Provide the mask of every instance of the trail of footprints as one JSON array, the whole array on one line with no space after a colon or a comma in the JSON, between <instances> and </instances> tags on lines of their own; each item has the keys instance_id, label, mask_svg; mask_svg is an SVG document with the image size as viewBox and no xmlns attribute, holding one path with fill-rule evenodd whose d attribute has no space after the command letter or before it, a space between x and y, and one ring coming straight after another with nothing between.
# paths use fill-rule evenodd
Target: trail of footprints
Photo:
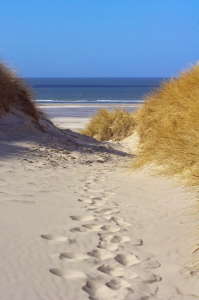
<instances>
[{"instance_id":1,"label":"trail of footprints","mask_svg":"<svg viewBox=\"0 0 199 300\"><path fill-rule=\"evenodd\" d=\"M126 222L123 218L119 216L120 209L113 207L116 203L111 203L110 199L116 194L111 191L106 191L97 188L96 181L105 181L97 176L94 178L85 178L81 181L84 185L83 189L85 194L79 200L90 214L70 216L72 220L82 222L82 226L72 228L70 233L85 234L91 232L96 234L99 238L96 247L87 253L75 252L61 252L59 258L64 261L77 263L81 261L88 261L94 258L96 266L95 274L90 274L86 272L79 271L77 266L77 270L72 269L56 268L50 269L51 273L66 279L73 279L78 280L82 284L81 288L89 295L89 299L93 300L114 299L133 299L138 300L156 294L158 289L153 283L161 280L160 276L152 273L148 270L160 267L160 263L149 258L144 260L139 259L139 257L133 254L133 246L143 246L143 239L131 239L125 234L130 228L131 224ZM45 234L40 236L50 242L68 242L68 237L49 234ZM125 251L125 245L130 242L132 252ZM88 192L94 195L89 197L87 195ZM101 194L101 197L95 196L96 193ZM68 248L71 245L67 244ZM82 190L82 188L76 187Z\"/></svg>"}]
</instances>

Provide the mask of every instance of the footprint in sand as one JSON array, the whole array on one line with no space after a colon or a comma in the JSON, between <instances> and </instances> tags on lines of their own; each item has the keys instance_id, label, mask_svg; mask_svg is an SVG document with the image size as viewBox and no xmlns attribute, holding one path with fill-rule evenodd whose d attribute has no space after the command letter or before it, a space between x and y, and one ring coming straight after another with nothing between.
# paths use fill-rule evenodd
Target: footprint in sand
<instances>
[{"instance_id":1,"label":"footprint in sand","mask_svg":"<svg viewBox=\"0 0 199 300\"><path fill-rule=\"evenodd\" d=\"M102 225L103 224L85 224L81 226L83 226L83 227L88 229L92 231L95 231L100 229Z\"/></svg>"},{"instance_id":2,"label":"footprint in sand","mask_svg":"<svg viewBox=\"0 0 199 300\"><path fill-rule=\"evenodd\" d=\"M113 226L105 225L101 227L102 229L110 232L117 232L121 230L121 228L117 226L118 227L114 226L116 227Z\"/></svg>"},{"instance_id":3,"label":"footprint in sand","mask_svg":"<svg viewBox=\"0 0 199 300\"><path fill-rule=\"evenodd\" d=\"M94 300L95 299L110 299L110 297L114 296L116 293L117 292L112 289L111 289L105 285L101 284L102 283L95 281L97 280L88 280L86 284L82 289L90 295L90 299Z\"/></svg>"},{"instance_id":4,"label":"footprint in sand","mask_svg":"<svg viewBox=\"0 0 199 300\"><path fill-rule=\"evenodd\" d=\"M81 221L90 221L95 219L95 217L91 215L80 215L76 216L70 216L72 220Z\"/></svg>"},{"instance_id":5,"label":"footprint in sand","mask_svg":"<svg viewBox=\"0 0 199 300\"><path fill-rule=\"evenodd\" d=\"M101 199L101 201L97 200L92 200L92 201L91 205L96 206L104 206L106 203L106 201L102 201Z\"/></svg>"},{"instance_id":6,"label":"footprint in sand","mask_svg":"<svg viewBox=\"0 0 199 300\"><path fill-rule=\"evenodd\" d=\"M100 235L100 240L104 242L112 243L121 244L119 243L129 242L131 239L127 236L115 236L105 233L98 233L99 237Z\"/></svg>"},{"instance_id":7,"label":"footprint in sand","mask_svg":"<svg viewBox=\"0 0 199 300\"><path fill-rule=\"evenodd\" d=\"M92 193L101 193L105 190L99 189L95 189L97 190L93 189L88 189L90 188L87 189L86 187L86 191Z\"/></svg>"},{"instance_id":8,"label":"footprint in sand","mask_svg":"<svg viewBox=\"0 0 199 300\"><path fill-rule=\"evenodd\" d=\"M91 200L96 201L106 201L110 198L108 197L102 197L104 198L100 197L93 197L92 195Z\"/></svg>"},{"instance_id":9,"label":"footprint in sand","mask_svg":"<svg viewBox=\"0 0 199 300\"><path fill-rule=\"evenodd\" d=\"M130 254L118 254L115 258L116 261L121 264L125 266L131 266L135 264L138 264L140 262L137 256Z\"/></svg>"},{"instance_id":10,"label":"footprint in sand","mask_svg":"<svg viewBox=\"0 0 199 300\"><path fill-rule=\"evenodd\" d=\"M111 243L115 243L118 244L128 242L131 240L128 236L115 236L111 239Z\"/></svg>"},{"instance_id":11,"label":"footprint in sand","mask_svg":"<svg viewBox=\"0 0 199 300\"><path fill-rule=\"evenodd\" d=\"M91 204L87 207L88 211L91 210L89 211L93 210L91 211L96 212L96 208L102 207L105 206L106 202L104 201L92 201L92 203L89 203Z\"/></svg>"},{"instance_id":12,"label":"footprint in sand","mask_svg":"<svg viewBox=\"0 0 199 300\"><path fill-rule=\"evenodd\" d=\"M108 251L116 251L118 248L118 244L110 244L106 242L100 241L98 245L96 246L99 248L104 249Z\"/></svg>"},{"instance_id":13,"label":"footprint in sand","mask_svg":"<svg viewBox=\"0 0 199 300\"><path fill-rule=\"evenodd\" d=\"M114 214L120 213L120 210L119 209L107 208L103 208L105 209L96 210L93 212L100 214L105 214L106 215L115 213Z\"/></svg>"},{"instance_id":14,"label":"footprint in sand","mask_svg":"<svg viewBox=\"0 0 199 300\"><path fill-rule=\"evenodd\" d=\"M87 275L84 273L80 271L72 270L68 270L67 268L67 270L59 268L56 268L48 270L53 274L59 276L63 278L70 279L87 279Z\"/></svg>"},{"instance_id":15,"label":"footprint in sand","mask_svg":"<svg viewBox=\"0 0 199 300\"><path fill-rule=\"evenodd\" d=\"M102 260L113 257L114 255L111 253L103 249L94 249L93 251L86 253L89 255L99 259Z\"/></svg>"},{"instance_id":16,"label":"footprint in sand","mask_svg":"<svg viewBox=\"0 0 199 300\"><path fill-rule=\"evenodd\" d=\"M109 282L105 284L110 288L114 290L119 290L123 288L126 288L131 286L132 285L125 280L121 278L116 278L118 279L113 279Z\"/></svg>"},{"instance_id":17,"label":"footprint in sand","mask_svg":"<svg viewBox=\"0 0 199 300\"><path fill-rule=\"evenodd\" d=\"M85 183L85 187L89 188L90 187L94 187L98 185L95 183Z\"/></svg>"},{"instance_id":18,"label":"footprint in sand","mask_svg":"<svg viewBox=\"0 0 199 300\"><path fill-rule=\"evenodd\" d=\"M87 179L84 179L78 180L84 183L92 183L94 181L92 179L90 180L86 178Z\"/></svg>"},{"instance_id":19,"label":"footprint in sand","mask_svg":"<svg viewBox=\"0 0 199 300\"><path fill-rule=\"evenodd\" d=\"M106 198L97 197L91 197L91 200L96 201L101 201L103 199L104 200ZM107 200L108 199L106 199L106 200Z\"/></svg>"},{"instance_id":20,"label":"footprint in sand","mask_svg":"<svg viewBox=\"0 0 199 300\"><path fill-rule=\"evenodd\" d=\"M97 268L99 269L96 269L104 273L112 276L115 277L119 276L123 276L124 270L124 268L119 266L103 265Z\"/></svg>"},{"instance_id":21,"label":"footprint in sand","mask_svg":"<svg viewBox=\"0 0 199 300\"><path fill-rule=\"evenodd\" d=\"M90 199L79 199L78 201L90 204L92 203L92 200Z\"/></svg>"},{"instance_id":22,"label":"footprint in sand","mask_svg":"<svg viewBox=\"0 0 199 300\"><path fill-rule=\"evenodd\" d=\"M119 217L114 217L116 216L112 217L111 218L110 220L115 222L116 224L117 225L121 227L126 227L131 226L131 224L124 221L123 218Z\"/></svg>"},{"instance_id":23,"label":"footprint in sand","mask_svg":"<svg viewBox=\"0 0 199 300\"><path fill-rule=\"evenodd\" d=\"M158 275L150 273L147 272L147 273L140 275L139 276L140 279L146 284L151 284L162 280L162 278Z\"/></svg>"},{"instance_id":24,"label":"footprint in sand","mask_svg":"<svg viewBox=\"0 0 199 300\"><path fill-rule=\"evenodd\" d=\"M97 231L101 229L102 224L86 224L82 225L82 227L77 227L70 230L72 232L80 232L85 233L83 232Z\"/></svg>"},{"instance_id":25,"label":"footprint in sand","mask_svg":"<svg viewBox=\"0 0 199 300\"><path fill-rule=\"evenodd\" d=\"M75 261L82 260L89 258L89 256L81 253L69 252L64 252L66 253L61 253L60 258L60 259L65 260Z\"/></svg>"},{"instance_id":26,"label":"footprint in sand","mask_svg":"<svg viewBox=\"0 0 199 300\"><path fill-rule=\"evenodd\" d=\"M87 209L88 212L94 211L96 208L95 206L88 206ZM86 208L85 206L84 208Z\"/></svg>"},{"instance_id":27,"label":"footprint in sand","mask_svg":"<svg viewBox=\"0 0 199 300\"><path fill-rule=\"evenodd\" d=\"M161 265L158 261L152 260L149 258L148 259L141 263L140 265L144 268L157 268L161 266Z\"/></svg>"},{"instance_id":28,"label":"footprint in sand","mask_svg":"<svg viewBox=\"0 0 199 300\"><path fill-rule=\"evenodd\" d=\"M99 224L101 225L93 224L84 224L86 225L82 225L82 227L77 227L70 230L72 232L78 232L85 233L83 232L97 231L101 229L99 228L103 225Z\"/></svg>"},{"instance_id":29,"label":"footprint in sand","mask_svg":"<svg viewBox=\"0 0 199 300\"><path fill-rule=\"evenodd\" d=\"M99 237L100 235L100 240L107 243L112 243L119 244L131 241L131 244L134 246L138 246L143 245L143 243L142 239L135 239L131 240L128 236L115 236L104 233L98 233Z\"/></svg>"},{"instance_id":30,"label":"footprint in sand","mask_svg":"<svg viewBox=\"0 0 199 300\"><path fill-rule=\"evenodd\" d=\"M104 191L103 194L107 196L113 196L117 193L113 192Z\"/></svg>"},{"instance_id":31,"label":"footprint in sand","mask_svg":"<svg viewBox=\"0 0 199 300\"><path fill-rule=\"evenodd\" d=\"M41 238L48 240L48 241L63 242L67 240L68 240L68 238L63 236L49 234L45 234L40 236L43 237Z\"/></svg>"},{"instance_id":32,"label":"footprint in sand","mask_svg":"<svg viewBox=\"0 0 199 300\"><path fill-rule=\"evenodd\" d=\"M134 278L138 277L137 273L133 272L129 270L125 270L124 268L117 265L111 266L113 265L103 265L99 267L98 268L97 270L104 273L114 277L125 277L129 279L134 279Z\"/></svg>"},{"instance_id":33,"label":"footprint in sand","mask_svg":"<svg viewBox=\"0 0 199 300\"><path fill-rule=\"evenodd\" d=\"M77 228L73 228L69 231L74 232L86 233L90 231L89 229L82 227L75 227Z\"/></svg>"},{"instance_id":34,"label":"footprint in sand","mask_svg":"<svg viewBox=\"0 0 199 300\"><path fill-rule=\"evenodd\" d=\"M108 235L104 234L103 235L99 233L98 234L100 237L100 241L104 242L108 244L111 244L111 241L113 237L113 235L109 235L108 233Z\"/></svg>"},{"instance_id":35,"label":"footprint in sand","mask_svg":"<svg viewBox=\"0 0 199 300\"><path fill-rule=\"evenodd\" d=\"M91 178L87 178L80 180L80 181L84 183L93 183L95 181L94 177L89 177Z\"/></svg>"},{"instance_id":36,"label":"footprint in sand","mask_svg":"<svg viewBox=\"0 0 199 300\"><path fill-rule=\"evenodd\" d=\"M95 214L106 215L112 214L112 210L107 209L101 210L103 209L99 210L94 210L94 212Z\"/></svg>"}]
</instances>

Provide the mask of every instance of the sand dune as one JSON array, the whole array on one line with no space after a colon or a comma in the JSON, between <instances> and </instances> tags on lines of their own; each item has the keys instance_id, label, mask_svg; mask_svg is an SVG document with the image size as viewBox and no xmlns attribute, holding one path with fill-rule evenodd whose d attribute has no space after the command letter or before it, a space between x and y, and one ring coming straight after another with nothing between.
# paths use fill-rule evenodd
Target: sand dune
<instances>
[{"instance_id":1,"label":"sand dune","mask_svg":"<svg viewBox=\"0 0 199 300\"><path fill-rule=\"evenodd\" d=\"M102 143L67 129L60 130L44 117L39 121L44 133L36 126L31 118L16 110L12 111L0 118L0 139L1 169L0 184L1 206L0 215L1 245L0 249L1 261L0 279L1 283L0 299L9 300L68 299L66 300L103 299L137 300L150 299L168 300L179 299L198 299L194 295L199 294L197 282L192 286L198 276L191 277L187 269L179 269L183 261L181 256L189 245L188 240L178 244L178 238L189 232L185 216L179 215L186 204L185 200L195 195L184 191L183 187L175 186L173 181L157 177L151 177L142 172L130 173L125 166L134 156L127 151L134 144L134 155L136 151L136 139L132 138L120 143Z\"/></svg>"}]
</instances>

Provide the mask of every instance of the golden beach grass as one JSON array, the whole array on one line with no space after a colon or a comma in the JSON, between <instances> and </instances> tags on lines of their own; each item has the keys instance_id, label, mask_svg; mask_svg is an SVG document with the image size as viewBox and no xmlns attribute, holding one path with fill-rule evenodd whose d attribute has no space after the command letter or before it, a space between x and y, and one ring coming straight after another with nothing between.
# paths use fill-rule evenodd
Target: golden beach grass
<instances>
[{"instance_id":1,"label":"golden beach grass","mask_svg":"<svg viewBox=\"0 0 199 300\"><path fill-rule=\"evenodd\" d=\"M135 129L139 136L140 140L137 156L133 159L132 168L134 170L148 165L156 173L168 176L174 176L183 181L185 185L196 190L199 194L199 65L197 64L182 72L176 77L163 82L160 87L148 95L144 97L145 102L142 107L133 114L118 110L112 112L102 109L95 115L82 133L92 136L101 141L108 140L122 140L132 134ZM199 201L197 198L187 209L192 221L196 223L196 228L192 235L195 238L193 247L189 250L191 254L191 258L187 265L193 274L199 271Z\"/></svg>"},{"instance_id":2,"label":"golden beach grass","mask_svg":"<svg viewBox=\"0 0 199 300\"><path fill-rule=\"evenodd\" d=\"M119 141L131 135L132 135L135 125L135 120L134 115L125 110L121 110L117 109L110 111L104 108L102 108L98 110L98 111L91 119L91 120L87 125L85 129L81 130L80 134L81 133L93 137L100 141L106 141L110 140Z\"/></svg>"},{"instance_id":3,"label":"golden beach grass","mask_svg":"<svg viewBox=\"0 0 199 300\"><path fill-rule=\"evenodd\" d=\"M35 103L32 101L34 96L32 91L26 84L24 80L18 77L15 71L10 68L4 63L0 61L0 114L3 114L9 112L11 107L13 107L22 111L26 114L30 116L38 123L39 117L42 113L38 109Z\"/></svg>"},{"instance_id":4,"label":"golden beach grass","mask_svg":"<svg viewBox=\"0 0 199 300\"><path fill-rule=\"evenodd\" d=\"M186 181L188 185L194 185L199 186L199 98L199 65L193 65L190 69L179 74L179 77L163 82L159 89L145 97L145 103L136 114L137 124L136 130L140 138L140 144L137 157L134 161L134 168L142 167L149 162L161 167L159 169L162 174L169 175L176 175L180 178Z\"/></svg>"},{"instance_id":5,"label":"golden beach grass","mask_svg":"<svg viewBox=\"0 0 199 300\"><path fill-rule=\"evenodd\" d=\"M136 118L137 125L136 129L140 138L140 143L137 156L133 162L133 170L137 169L146 165L153 166L153 170L157 173L169 176L175 176L182 181L187 186L195 189L199 194L199 65L193 65L190 69L180 73L178 77L166 81L156 90L145 97L145 103L137 113ZM192 221L196 221L196 228L192 236L195 239L193 247L189 250L191 254L191 260L185 265L190 268L192 273L199 272L199 201L197 198L187 209Z\"/></svg>"}]
</instances>

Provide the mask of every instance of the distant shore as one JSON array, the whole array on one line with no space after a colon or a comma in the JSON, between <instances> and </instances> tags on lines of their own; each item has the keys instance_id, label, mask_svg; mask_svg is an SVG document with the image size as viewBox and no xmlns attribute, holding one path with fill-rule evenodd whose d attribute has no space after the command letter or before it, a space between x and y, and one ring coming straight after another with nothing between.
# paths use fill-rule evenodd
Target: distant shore
<instances>
[{"instance_id":1,"label":"distant shore","mask_svg":"<svg viewBox=\"0 0 199 300\"><path fill-rule=\"evenodd\" d=\"M78 130L84 127L85 125L90 119L97 111L99 109L104 107L107 109L124 109L132 112L140 107L143 104L121 104L97 103L82 103L84 104L76 103L40 103L38 106L52 121L55 125L65 129L66 128L79 131Z\"/></svg>"},{"instance_id":2,"label":"distant shore","mask_svg":"<svg viewBox=\"0 0 199 300\"><path fill-rule=\"evenodd\" d=\"M78 103L73 102L69 103L41 103L37 104L40 106L49 107L53 106L51 107L120 107L118 108L125 107L138 107L142 105L142 103L107 103L92 103L94 102L88 103Z\"/></svg>"}]
</instances>

